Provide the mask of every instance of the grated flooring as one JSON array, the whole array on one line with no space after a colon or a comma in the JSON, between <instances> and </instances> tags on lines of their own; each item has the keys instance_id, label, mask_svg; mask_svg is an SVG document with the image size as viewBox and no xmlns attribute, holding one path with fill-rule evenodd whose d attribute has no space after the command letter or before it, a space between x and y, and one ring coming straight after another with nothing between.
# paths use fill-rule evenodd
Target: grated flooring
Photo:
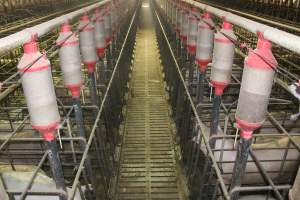
<instances>
[{"instance_id":1,"label":"grated flooring","mask_svg":"<svg viewBox=\"0 0 300 200\"><path fill-rule=\"evenodd\" d=\"M170 119L164 86L162 68L160 63L158 45L157 47L155 31L150 8L146 6L142 6L139 27L136 39L134 61L131 82L131 94L128 100L127 107L127 113L125 119L125 129L123 141L121 149L120 164L118 179L116 199L120 200L137 199L149 200L162 199L182 199L181 189L180 186L174 148Z\"/></svg>"}]
</instances>

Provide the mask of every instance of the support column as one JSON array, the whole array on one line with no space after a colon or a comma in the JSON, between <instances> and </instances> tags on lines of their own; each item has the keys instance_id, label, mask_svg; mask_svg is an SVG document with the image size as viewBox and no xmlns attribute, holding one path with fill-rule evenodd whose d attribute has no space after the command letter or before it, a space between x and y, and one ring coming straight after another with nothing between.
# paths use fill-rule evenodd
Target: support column
<instances>
[{"instance_id":1,"label":"support column","mask_svg":"<svg viewBox=\"0 0 300 200\"><path fill-rule=\"evenodd\" d=\"M67 198L67 194L66 187L65 185L63 172L61 162L59 156L56 140L48 140L50 141L45 141L45 145L46 149L48 152L48 158L52 175L56 185L56 188L64 193L65 194L60 195L60 200L66 200Z\"/></svg>"},{"instance_id":2,"label":"support column","mask_svg":"<svg viewBox=\"0 0 300 200\"><path fill-rule=\"evenodd\" d=\"M252 141L252 137L244 137L242 136L244 131L242 130L241 132L241 136L237 151L236 161L234 166L232 178L231 182L230 191L231 191L235 188L241 186L242 182L243 175L244 175L248 159L250 149ZM240 193L236 192L232 194L231 195L231 200L237 200L239 196L239 194ZM252 135L252 132L247 132L247 135Z\"/></svg>"}]
</instances>

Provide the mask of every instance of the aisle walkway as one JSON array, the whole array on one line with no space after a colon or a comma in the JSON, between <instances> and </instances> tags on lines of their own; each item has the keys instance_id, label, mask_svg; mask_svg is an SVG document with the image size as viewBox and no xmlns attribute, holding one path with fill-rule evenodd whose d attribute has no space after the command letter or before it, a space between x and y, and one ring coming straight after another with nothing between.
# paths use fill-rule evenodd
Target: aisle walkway
<instances>
[{"instance_id":1,"label":"aisle walkway","mask_svg":"<svg viewBox=\"0 0 300 200\"><path fill-rule=\"evenodd\" d=\"M156 38L154 26L150 9L145 1L142 6L139 27L136 40L134 63L131 82L131 96L128 101L124 136L121 153L120 170L118 178L117 192L116 199L141 199L145 200L164 199L182 199L181 189L178 176L170 121L170 117L168 113L168 104L165 96L165 92L159 57L159 52L156 42Z\"/></svg>"}]
</instances>

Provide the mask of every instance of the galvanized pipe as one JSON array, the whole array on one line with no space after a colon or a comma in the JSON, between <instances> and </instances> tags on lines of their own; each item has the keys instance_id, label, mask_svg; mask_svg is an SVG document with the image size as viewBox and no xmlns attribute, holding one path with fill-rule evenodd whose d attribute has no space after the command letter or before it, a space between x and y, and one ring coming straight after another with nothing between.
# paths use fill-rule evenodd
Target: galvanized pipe
<instances>
[{"instance_id":1,"label":"galvanized pipe","mask_svg":"<svg viewBox=\"0 0 300 200\"><path fill-rule=\"evenodd\" d=\"M230 188L230 190L232 190L236 187L242 186L241 185L243 176L244 176L249 154L252 141L252 139L250 139L240 138L240 142L238 146L237 154L236 159L240 162L236 162L234 166L234 171ZM231 200L237 200L239 195L239 193L238 192L231 194Z\"/></svg>"},{"instance_id":2,"label":"galvanized pipe","mask_svg":"<svg viewBox=\"0 0 300 200\"><path fill-rule=\"evenodd\" d=\"M221 153L216 152L215 155L216 160L220 160L220 162L224 161L224 164L223 163L221 164L223 169L224 169L224 166L228 165L229 164L225 164L229 161L228 157L225 159L219 158L222 156L221 154L220 156ZM230 156L234 157L232 161L230 157L230 159L232 163L234 162L235 158L236 152L233 153L233 151L229 151L232 155ZM224 156L229 154L228 151L227 151L223 153L223 155L224 158L226 157ZM252 181L253 177L252 176L247 174L247 178L249 177ZM207 152L207 150L203 145L203 152ZM249 169L248 166L246 171L250 171L250 167ZM230 147L226 146L231 149L232 149L232 144ZM231 168L230 171L227 172L232 172L232 170ZM271 171L269 167L268 170L269 171ZM270 158L268 155L267 158ZM244 151L244 153L246 152L248 151ZM271 166L274 167L275 169L275 166ZM261 155L264 156L264 154ZM229 168L225 167L226 168L228 169ZM267 152L270 153L272 152ZM243 147L245 147L244 145ZM247 162L247 159L246 160ZM226 178L226 175L225 176Z\"/></svg>"},{"instance_id":3,"label":"galvanized pipe","mask_svg":"<svg viewBox=\"0 0 300 200\"><path fill-rule=\"evenodd\" d=\"M195 120L199 128L199 133L196 138L199 137L200 139L200 135L203 136L203 140L201 140L205 145L206 152L208 153L208 157L212 158L211 159L211 164L215 170L216 176L219 181L220 185L220 189L223 193L224 199L230 199L225 185L222 177L221 172L218 166L211 148L210 148L208 139L206 133L205 135L206 129L206 128L202 121L200 119L195 106L194 105L193 100L189 92L189 90L186 84L182 84L184 90L187 96L187 102L189 102L191 106L191 111L195 116ZM155 12L155 15L158 21L158 25L161 29L163 37L166 39L168 50L169 48L172 57L175 62L175 66L179 76L180 82L185 83L184 77L174 54L172 50L172 48L168 40L168 38L166 34L165 29L162 24L161 18L159 16L157 12Z\"/></svg>"},{"instance_id":4,"label":"galvanized pipe","mask_svg":"<svg viewBox=\"0 0 300 200\"><path fill-rule=\"evenodd\" d=\"M221 95L217 95L215 94L213 102L212 115L212 117L210 129L210 136L217 135L218 133L219 118L220 110L221 100L222 102L222 97ZM211 145L212 148L214 148L214 143L216 142L212 142Z\"/></svg>"},{"instance_id":5,"label":"galvanized pipe","mask_svg":"<svg viewBox=\"0 0 300 200\"><path fill-rule=\"evenodd\" d=\"M63 172L61 162L59 156L56 140L52 140L50 141L45 141L45 145L48 152L48 158L50 165L51 170L53 178L54 179L56 184L56 188L59 190L64 191L65 194L64 195L60 195L60 200L66 200L67 198L66 186L65 185Z\"/></svg>"},{"instance_id":6,"label":"galvanized pipe","mask_svg":"<svg viewBox=\"0 0 300 200\"><path fill-rule=\"evenodd\" d=\"M28 29L23 30L8 36L0 39L0 54L11 50L22 45L27 42L30 41L32 33L36 33L39 38L65 22L69 20L71 20L87 12L89 12L100 6L104 5L112 0L104 0L102 1L94 4L70 13L53 19L49 21L39 24Z\"/></svg>"},{"instance_id":7,"label":"galvanized pipe","mask_svg":"<svg viewBox=\"0 0 300 200\"><path fill-rule=\"evenodd\" d=\"M222 10L193 0L183 0L183 2L185 2L189 4L199 8L215 15L221 18L225 18L226 20L227 21L233 24L241 27L255 34L259 32L261 32L264 38L280 46L290 50L298 54L300 54L300 37L272 27L256 22L240 16Z\"/></svg>"},{"instance_id":8,"label":"galvanized pipe","mask_svg":"<svg viewBox=\"0 0 300 200\"><path fill-rule=\"evenodd\" d=\"M202 103L203 102L205 87L204 88L206 79L206 77L205 73L206 75L205 71L203 72L199 71L198 73L198 77L197 92L197 101L198 103Z\"/></svg>"},{"instance_id":9,"label":"galvanized pipe","mask_svg":"<svg viewBox=\"0 0 300 200\"><path fill-rule=\"evenodd\" d=\"M74 109L76 124L79 132L79 136L85 138L86 138L86 136L84 124L82 111L80 99L78 98L73 98L74 105Z\"/></svg>"},{"instance_id":10,"label":"galvanized pipe","mask_svg":"<svg viewBox=\"0 0 300 200\"><path fill-rule=\"evenodd\" d=\"M79 133L79 137L82 137L85 141L87 138L86 133L84 125L84 119L83 117L81 105L80 98L73 98L74 106L74 110L76 123ZM97 189L97 185L98 185L95 177L93 173L91 161L89 157L87 155L85 164L86 170L85 168L87 175L91 181L94 190L93 193L95 199L98 200L99 198L95 190ZM80 148L83 152L86 146L86 142L80 142Z\"/></svg>"},{"instance_id":11,"label":"galvanized pipe","mask_svg":"<svg viewBox=\"0 0 300 200\"><path fill-rule=\"evenodd\" d=\"M273 182L270 177L267 173L257 157L254 153L252 149L250 147L250 154L256 165L259 170L262 174L262 175L265 180L272 188L277 199L282 200L283 200L283 198L278 189Z\"/></svg>"},{"instance_id":12,"label":"galvanized pipe","mask_svg":"<svg viewBox=\"0 0 300 200\"><path fill-rule=\"evenodd\" d=\"M93 140L96 133L97 127L100 120L101 115L104 109L104 105L107 98L114 79L114 77L118 68L120 61L120 59L125 47L125 44L132 29L134 23L134 19L136 19L136 11L132 17L127 33L118 58L112 73L111 78L108 84L107 89L104 94L103 99L103 100L100 105L99 111L98 112L92 129L89 137L88 142L83 154L78 170L76 174L68 200L72 200L74 197L77 189L77 185L79 181L82 172L84 168L84 165L85 159L91 146L91 144Z\"/></svg>"}]
</instances>

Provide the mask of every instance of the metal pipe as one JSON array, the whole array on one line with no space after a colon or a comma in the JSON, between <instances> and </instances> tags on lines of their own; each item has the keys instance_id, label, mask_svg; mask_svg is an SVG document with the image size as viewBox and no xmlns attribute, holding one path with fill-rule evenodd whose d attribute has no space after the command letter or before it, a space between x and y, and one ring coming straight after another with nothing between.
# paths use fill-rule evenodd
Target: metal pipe
<instances>
[{"instance_id":1,"label":"metal pipe","mask_svg":"<svg viewBox=\"0 0 300 200\"><path fill-rule=\"evenodd\" d=\"M255 162L256 165L259 170L260 172L261 170L262 175L266 181L272 188L274 192L277 199L282 200L283 200L283 198L278 189L275 185L273 181L272 181L270 177L267 173L262 165L259 161L259 160L251 148L250 149L250 154L252 158Z\"/></svg>"},{"instance_id":2,"label":"metal pipe","mask_svg":"<svg viewBox=\"0 0 300 200\"><path fill-rule=\"evenodd\" d=\"M227 189L224 183L224 181L222 177L221 172L219 168L211 148L210 148L208 139L206 133L205 135L206 129L206 128L202 121L201 121L196 108L194 105L193 100L185 83L184 78L177 61L167 37L165 30L163 26L160 18L157 12L155 10L155 15L158 21L158 25L160 26L162 33L163 37L165 38L172 57L175 62L175 66L180 78L180 80L183 84L184 90L187 96L187 100L190 104L191 106L192 112L195 116L195 120L199 127L199 133L197 137L201 135L203 136L203 143L204 143L207 150L206 152L211 159L212 165L215 170L216 176L220 183L220 189L224 197L224 199L230 199L228 194Z\"/></svg>"},{"instance_id":3,"label":"metal pipe","mask_svg":"<svg viewBox=\"0 0 300 200\"><path fill-rule=\"evenodd\" d=\"M276 180L280 174L280 170L281 162L278 162L283 160L282 156L284 155L285 151L288 151L288 155L284 161L290 160L284 165L284 171L294 171L295 167L297 167L297 161L299 156L299 152L294 145L290 147L285 146L289 138L281 134L264 134L260 134L253 137L261 141L260 138L269 137L274 139L272 142L260 144L253 144L252 147L259 160L263 165L265 170L269 173L272 172L272 174L268 174L272 180ZM216 135L211 138L211 140L216 140L214 152L215 159L219 162L219 166L223 169L223 177L226 184L230 183L232 178L231 174L233 170L233 166L236 159L236 151L234 147L234 136L224 135ZM246 166L245 174L243 179L243 183L248 184L253 184L264 183L264 182L256 166L255 167L250 160L247 162L252 164ZM201 149L204 153L206 150L204 146L201 146Z\"/></svg>"},{"instance_id":4,"label":"metal pipe","mask_svg":"<svg viewBox=\"0 0 300 200\"><path fill-rule=\"evenodd\" d=\"M107 3L111 1L112 0L104 0L102 1L94 4L70 13L53 19L49 21L39 24L28 29L23 30L8 36L0 39L0 54L11 50L22 45L27 42L31 39L32 32L37 34L38 37L40 37L51 31L53 29L59 26L65 22L66 21L71 20L81 15Z\"/></svg>"},{"instance_id":5,"label":"metal pipe","mask_svg":"<svg viewBox=\"0 0 300 200\"><path fill-rule=\"evenodd\" d=\"M10 132L10 134L1 145L0 148L0 153L2 150L15 135L16 134L17 134L19 130L21 130L24 126L25 120L26 122L29 118L29 115L27 115L23 120L16 128L11 134Z\"/></svg>"},{"instance_id":6,"label":"metal pipe","mask_svg":"<svg viewBox=\"0 0 300 200\"><path fill-rule=\"evenodd\" d=\"M91 100L92 104L97 106L99 102L97 98L97 93L96 84L95 75L94 73L90 73L88 74L89 82L89 87L91 98Z\"/></svg>"},{"instance_id":7,"label":"metal pipe","mask_svg":"<svg viewBox=\"0 0 300 200\"><path fill-rule=\"evenodd\" d=\"M183 2L185 2L213 14L221 18L225 17L227 21L243 28L255 34L259 32L261 32L264 38L276 44L299 54L300 54L300 37L272 27L256 22L240 16L222 10L193 0L183 0Z\"/></svg>"},{"instance_id":8,"label":"metal pipe","mask_svg":"<svg viewBox=\"0 0 300 200\"><path fill-rule=\"evenodd\" d=\"M252 138L248 139L241 137L240 140L237 151L236 161L234 167L232 180L230 188L230 190L232 190L236 187L240 187L241 185L243 176L244 176L249 154L252 141ZM232 194L231 195L231 200L237 200L240 193L236 192Z\"/></svg>"},{"instance_id":9,"label":"metal pipe","mask_svg":"<svg viewBox=\"0 0 300 200\"><path fill-rule=\"evenodd\" d=\"M74 104L74 109L76 124L79 131L79 136L83 138L84 138L85 141L87 137L84 125L84 121L82 111L81 105L80 98L73 98ZM93 173L91 161L89 157L87 155L86 159L85 168L86 166L86 171L87 175L90 179L93 186L94 191L93 192L94 197L96 200L98 199L98 195L96 193L97 186L97 182L95 177ZM83 152L86 146L86 142L80 142L80 148Z\"/></svg>"},{"instance_id":10,"label":"metal pipe","mask_svg":"<svg viewBox=\"0 0 300 200\"><path fill-rule=\"evenodd\" d=\"M111 172L109 170L110 167L106 165L103 164L106 163L108 164L109 162L105 153L103 150L104 146L104 142L101 136L101 132L99 127L97 125L96 132L96 138L98 139L93 141L96 149L97 159L100 169L102 178L104 175L104 171L107 171L110 177ZM96 82L94 73L88 73L89 83L90 81L89 88L91 95L91 101L94 106L98 106L100 104L99 103L97 96ZM97 121L97 114L99 111L98 107L96 108L98 109L93 110L93 115L95 120ZM106 187L106 183L107 184L104 178L103 179L104 187ZM107 197L107 190L105 190L105 194ZM101 101L99 102L101 103L103 102ZM99 147L100 144L100 149Z\"/></svg>"},{"instance_id":11,"label":"metal pipe","mask_svg":"<svg viewBox=\"0 0 300 200\"><path fill-rule=\"evenodd\" d=\"M45 159L46 160L48 154L48 157L50 152L46 151L45 153L44 151L44 154L42 158L39 162L38 166L37 167L33 173L30 179L30 180L23 191L19 199L21 200L25 200L27 193L31 186L35 178L40 170L40 169L44 163Z\"/></svg>"},{"instance_id":12,"label":"metal pipe","mask_svg":"<svg viewBox=\"0 0 300 200\"><path fill-rule=\"evenodd\" d=\"M210 136L217 135L218 133L219 117L220 112L220 108L222 97L221 95L217 95L215 94L214 96L212 112L212 117L210 129ZM213 149L215 145L215 140L211 140L211 142L210 144Z\"/></svg>"},{"instance_id":13,"label":"metal pipe","mask_svg":"<svg viewBox=\"0 0 300 200\"><path fill-rule=\"evenodd\" d=\"M85 5L80 5L74 8L70 8L70 9L57 12L41 17L24 23L18 24L20 25L8 27L0 31L0 35L2 35L8 32L11 32L21 28L22 27L29 26L38 22L40 22L44 20L53 18L54 17L70 11L78 9L85 6L85 7L91 5L90 1L89 3L83 4Z\"/></svg>"},{"instance_id":14,"label":"metal pipe","mask_svg":"<svg viewBox=\"0 0 300 200\"><path fill-rule=\"evenodd\" d=\"M133 16L125 38L119 56L117 60L111 76L111 78L108 84L107 89L103 97L103 101L101 103L100 108L98 112L92 129L89 137L88 142L83 154L78 170L76 174L68 200L72 200L74 197L77 189L77 185L79 181L80 176L84 166L85 159L91 146L91 144L95 136L97 127L99 122L100 122L100 118L104 109L104 105L109 94L110 89L112 85L114 78L115 75L120 63L122 52L124 51L125 45L133 26L134 20L135 18L136 20L136 10Z\"/></svg>"},{"instance_id":15,"label":"metal pipe","mask_svg":"<svg viewBox=\"0 0 300 200\"><path fill-rule=\"evenodd\" d=\"M261 191L271 191L272 189L272 187L270 186L245 186L241 187L236 187L233 191L232 189L231 194L235 193L236 192L253 192L258 190ZM277 189L282 190L287 190L291 188L291 186L289 185L276 185Z\"/></svg>"},{"instance_id":16,"label":"metal pipe","mask_svg":"<svg viewBox=\"0 0 300 200\"><path fill-rule=\"evenodd\" d=\"M65 185L63 172L61 162L59 156L56 140L53 140L49 141L45 141L45 145L46 149L48 152L48 158L52 174L54 180L56 184L56 188L59 190L64 191L64 194L60 195L60 200L66 200L67 198L67 194L66 187Z\"/></svg>"},{"instance_id":17,"label":"metal pipe","mask_svg":"<svg viewBox=\"0 0 300 200\"><path fill-rule=\"evenodd\" d=\"M299 33L300 31L300 30L299 26L297 27L291 25L276 21L272 20L274 21L261 17L257 16L253 14L248 13L234 9L217 5L214 5L210 3L206 2L209 5L214 7L219 8L226 11L231 12L235 14L256 20L261 22L285 29L288 29L294 32L294 31Z\"/></svg>"},{"instance_id":18,"label":"metal pipe","mask_svg":"<svg viewBox=\"0 0 300 200\"><path fill-rule=\"evenodd\" d=\"M194 75L195 67L194 65L195 61L195 56L193 55L189 55L189 65L188 63L189 69L189 73L188 71L189 77L188 76L189 90L191 94L193 90Z\"/></svg>"},{"instance_id":19,"label":"metal pipe","mask_svg":"<svg viewBox=\"0 0 300 200\"><path fill-rule=\"evenodd\" d=\"M199 71L198 76L197 92L197 101L198 103L202 103L203 102L204 94L205 78L206 78L205 74L205 70L204 72Z\"/></svg>"},{"instance_id":20,"label":"metal pipe","mask_svg":"<svg viewBox=\"0 0 300 200\"><path fill-rule=\"evenodd\" d=\"M83 116L82 112L81 103L79 98L73 98L74 105L74 109L76 124L79 132L79 136L85 138L86 138L86 136L84 124Z\"/></svg>"}]
</instances>

